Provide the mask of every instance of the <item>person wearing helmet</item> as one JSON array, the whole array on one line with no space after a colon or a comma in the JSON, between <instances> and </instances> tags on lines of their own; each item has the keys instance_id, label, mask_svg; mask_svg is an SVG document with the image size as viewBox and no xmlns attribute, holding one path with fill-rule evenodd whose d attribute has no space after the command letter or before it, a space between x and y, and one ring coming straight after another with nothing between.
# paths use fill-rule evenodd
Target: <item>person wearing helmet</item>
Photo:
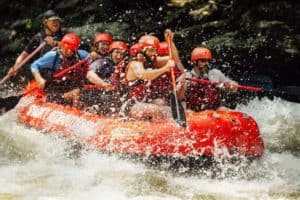
<instances>
[{"instance_id":1,"label":"person wearing helmet","mask_svg":"<svg viewBox=\"0 0 300 200\"><path fill-rule=\"evenodd\" d=\"M192 70L187 73L186 76L188 78L205 79L210 81L223 83L227 82L230 83L230 91L236 91L238 84L226 76L219 70L214 68L210 70L209 63L212 59L212 55L211 51L207 48L203 47L195 47L191 53L191 62L193 66ZM226 108L221 106L221 99L219 91L215 87L211 85L203 85L190 81L186 85L186 99L187 107L195 111L199 111L207 109L213 109Z\"/></svg>"},{"instance_id":2,"label":"person wearing helmet","mask_svg":"<svg viewBox=\"0 0 300 200\"><path fill-rule=\"evenodd\" d=\"M177 50L173 42L173 32L168 29L165 32L165 36L166 38L170 37L172 46L171 45L171 50L174 56L172 60L167 56L161 57L157 55L157 51L159 47L159 40L155 36L147 35L142 36L139 40L139 44L141 45L141 51L137 54L142 54L137 59L130 61L127 66L125 75L124 80L127 84L128 88L127 100L122 106L120 115L123 115L135 118L144 119L152 119L171 118L171 112L169 106L163 106L164 102L159 99L155 99L151 98L151 93L150 89L151 81L153 81L163 74L167 72L172 68L175 67L176 61L180 60L179 59Z\"/></svg>"},{"instance_id":3,"label":"person wearing helmet","mask_svg":"<svg viewBox=\"0 0 300 200\"><path fill-rule=\"evenodd\" d=\"M67 33L62 39L60 43L60 47L48 52L38 59L32 63L31 70L36 81L38 86L41 88L43 88L47 96L47 100L54 101L58 103L62 103L71 102L72 106L79 107L80 89L84 82L87 71L88 66L87 64L83 64L63 76L55 79L54 74L62 71L75 64L79 61L84 59L88 57L88 51L78 49L80 45L80 40L79 36L73 33ZM45 86L47 82L47 88Z\"/></svg>"},{"instance_id":4,"label":"person wearing helmet","mask_svg":"<svg viewBox=\"0 0 300 200\"><path fill-rule=\"evenodd\" d=\"M141 51L142 47L140 43L136 43L132 45L131 46L129 50L129 54L131 58L133 58L137 57L138 53Z\"/></svg>"},{"instance_id":5,"label":"person wearing helmet","mask_svg":"<svg viewBox=\"0 0 300 200\"><path fill-rule=\"evenodd\" d=\"M112 42L112 35L108 33L97 33L94 38L93 44L95 49L91 52L91 58L94 60L103 58L107 56L108 56L109 52L109 47Z\"/></svg>"},{"instance_id":6,"label":"person wearing helmet","mask_svg":"<svg viewBox=\"0 0 300 200\"><path fill-rule=\"evenodd\" d=\"M109 90L112 89L112 85L110 83L109 79L115 70L117 65L123 60L128 49L128 48L125 42L121 41L113 41L109 47L108 49L109 55L108 57L100 59L95 60L89 67L89 70L87 74L87 79L92 83L98 85L100 85L105 88Z\"/></svg>"},{"instance_id":7,"label":"person wearing helmet","mask_svg":"<svg viewBox=\"0 0 300 200\"><path fill-rule=\"evenodd\" d=\"M151 82L150 88L151 94L150 94L152 99L163 99L165 103L169 103L170 96L170 91L172 91L172 84L170 84L172 81L170 72L167 72L160 76L156 79ZM182 98L184 94L185 74L184 75L185 69L180 59L177 59L176 66L174 67L174 71L175 77L177 80L177 85L179 92L178 91L180 97ZM168 59L169 53L169 48L167 42L164 41L159 43L159 47L157 51L158 56L161 57L167 57ZM177 57L179 57L178 54Z\"/></svg>"},{"instance_id":8,"label":"person wearing helmet","mask_svg":"<svg viewBox=\"0 0 300 200\"><path fill-rule=\"evenodd\" d=\"M46 46L40 51L38 55L33 58L32 60L34 60L41 56L52 49L54 47L58 46L59 42L62 38L67 32L67 31L62 29L61 26L62 18L59 17L56 12L52 10L49 10L44 13L43 14L43 20L42 22L43 26L43 30L35 35L33 37L22 52L17 58L13 67L10 68L7 75L14 76L19 72L15 70L15 66L22 62L25 59L44 41L46 41Z\"/></svg>"},{"instance_id":9,"label":"person wearing helmet","mask_svg":"<svg viewBox=\"0 0 300 200\"><path fill-rule=\"evenodd\" d=\"M106 57L95 61L89 66L89 70L86 77L89 82L95 86L93 87L89 86L85 91L82 97L84 104L88 111L96 112L99 114L112 114L111 110L116 111L119 104L119 96L118 94L119 82L121 74L120 74L125 65L124 59L127 53L128 49L127 44L123 41L113 41L110 45L108 50L110 54Z\"/></svg>"}]
</instances>

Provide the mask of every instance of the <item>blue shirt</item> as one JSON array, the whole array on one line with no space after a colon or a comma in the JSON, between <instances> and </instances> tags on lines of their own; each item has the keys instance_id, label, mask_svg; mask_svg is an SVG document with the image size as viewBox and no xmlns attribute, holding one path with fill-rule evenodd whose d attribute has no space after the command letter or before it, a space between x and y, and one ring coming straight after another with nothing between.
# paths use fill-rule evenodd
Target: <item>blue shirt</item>
<instances>
[{"instance_id":1,"label":"blue shirt","mask_svg":"<svg viewBox=\"0 0 300 200\"><path fill-rule=\"evenodd\" d=\"M59 56L56 51L51 51L49 52L48 52L38 59L33 62L31 66L31 72L33 73L38 72L42 69L48 69L52 71L54 71L58 70L61 64L61 60ZM83 50L78 50L78 53L81 60L87 57L89 54L87 51Z\"/></svg>"}]
</instances>

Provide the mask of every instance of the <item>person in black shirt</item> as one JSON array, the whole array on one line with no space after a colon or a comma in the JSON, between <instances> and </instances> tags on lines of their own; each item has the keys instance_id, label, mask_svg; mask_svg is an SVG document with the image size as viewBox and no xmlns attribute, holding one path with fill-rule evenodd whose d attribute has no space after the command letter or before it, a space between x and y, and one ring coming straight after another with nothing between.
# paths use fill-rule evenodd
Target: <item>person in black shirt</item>
<instances>
[{"instance_id":1,"label":"person in black shirt","mask_svg":"<svg viewBox=\"0 0 300 200\"><path fill-rule=\"evenodd\" d=\"M35 35L33 37L22 52L17 58L13 67L10 68L7 74L10 76L14 76L18 74L18 70L15 69L15 65L16 66L20 63L28 56L44 41L46 41L45 47L33 58L36 59L52 49L54 47L58 46L59 42L66 33L66 31L61 29L61 23L63 20L57 15L55 11L51 10L47 10L43 15L43 30Z\"/></svg>"}]
</instances>

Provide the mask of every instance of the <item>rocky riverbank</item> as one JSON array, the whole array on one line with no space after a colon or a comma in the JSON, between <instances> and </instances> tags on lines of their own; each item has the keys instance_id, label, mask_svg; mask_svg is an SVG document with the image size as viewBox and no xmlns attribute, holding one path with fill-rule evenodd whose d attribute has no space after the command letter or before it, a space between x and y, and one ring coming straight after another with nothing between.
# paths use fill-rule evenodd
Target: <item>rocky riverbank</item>
<instances>
[{"instance_id":1,"label":"rocky riverbank","mask_svg":"<svg viewBox=\"0 0 300 200\"><path fill-rule=\"evenodd\" d=\"M152 1L124 0L105 0L87 1L75 0L61 1L53 0L49 2L41 1L24 1L20 3L5 0L0 2L0 11L2 15L0 34L0 51L2 68L0 72L1 78L32 35L40 30L41 14L48 9L55 9L65 20L63 26L81 35L84 41L83 48L89 49L90 42L96 32L105 30L111 32L116 39L123 39L130 44L136 42L139 36L145 33L152 33L161 38L164 28L170 28L176 32L175 41L179 49L184 64L188 67L189 56L192 49L198 45L203 45L212 49L215 58L214 63L235 78L247 75L264 75L270 77L273 82L274 86L293 85L299 86L300 68L300 58L299 45L300 41L299 30L299 2L284 0L279 1L261 0L211 0L207 1L195 0L176 0L164 1L156 0Z\"/></svg>"}]
</instances>

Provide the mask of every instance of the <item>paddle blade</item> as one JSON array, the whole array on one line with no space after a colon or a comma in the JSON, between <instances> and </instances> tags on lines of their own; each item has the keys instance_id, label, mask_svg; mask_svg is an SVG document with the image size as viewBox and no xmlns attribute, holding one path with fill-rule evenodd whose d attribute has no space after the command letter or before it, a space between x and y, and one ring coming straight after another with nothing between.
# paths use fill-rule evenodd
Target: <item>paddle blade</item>
<instances>
[{"instance_id":1,"label":"paddle blade","mask_svg":"<svg viewBox=\"0 0 300 200\"><path fill-rule=\"evenodd\" d=\"M2 114L14 108L18 103L23 95L19 95L17 96L11 96L4 98L0 98L0 114Z\"/></svg>"},{"instance_id":2,"label":"paddle blade","mask_svg":"<svg viewBox=\"0 0 300 200\"><path fill-rule=\"evenodd\" d=\"M171 93L170 97L171 109L173 118L176 122L178 124L183 127L186 127L187 125L186 121L185 112L183 107L181 103L178 99L177 96L172 93Z\"/></svg>"}]
</instances>

